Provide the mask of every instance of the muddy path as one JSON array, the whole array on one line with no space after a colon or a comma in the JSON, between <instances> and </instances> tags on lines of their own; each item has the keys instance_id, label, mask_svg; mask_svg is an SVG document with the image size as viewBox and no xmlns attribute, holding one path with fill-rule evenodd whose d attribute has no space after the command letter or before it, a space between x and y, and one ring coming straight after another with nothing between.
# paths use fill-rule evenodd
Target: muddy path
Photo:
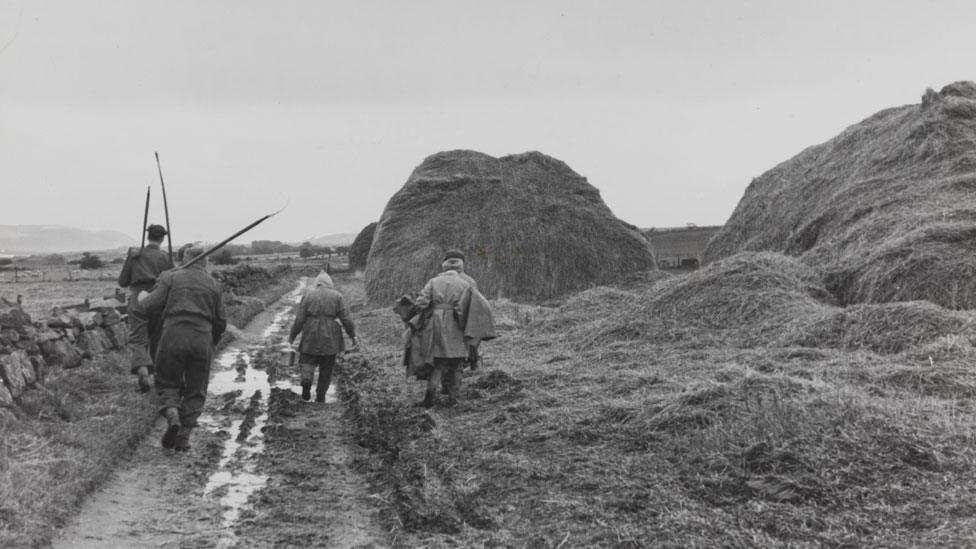
<instances>
[{"instance_id":1,"label":"muddy path","mask_svg":"<svg viewBox=\"0 0 976 549\"><path fill-rule=\"evenodd\" d=\"M164 427L161 419L135 450L131 459L98 491L91 495L81 510L53 543L54 548L152 547L387 547L385 532L381 529L366 479L358 472L363 450L355 444L353 428L343 417L342 404L336 401L334 386L323 404L301 402L297 369L283 366L284 349L295 305L304 291L304 280L295 290L265 310L243 329L234 343L218 353L213 366L206 407L186 455L160 448L159 439Z\"/></svg>"}]
</instances>

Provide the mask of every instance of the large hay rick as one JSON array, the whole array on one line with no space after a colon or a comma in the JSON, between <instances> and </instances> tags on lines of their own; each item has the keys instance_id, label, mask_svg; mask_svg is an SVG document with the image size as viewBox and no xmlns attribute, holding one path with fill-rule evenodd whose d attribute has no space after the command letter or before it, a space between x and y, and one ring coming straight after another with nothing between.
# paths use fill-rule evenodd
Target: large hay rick
<instances>
[{"instance_id":1,"label":"large hay rick","mask_svg":"<svg viewBox=\"0 0 976 549\"><path fill-rule=\"evenodd\" d=\"M635 227L618 220L600 198L599 191L562 162L537 152L495 158L475 151L449 151L429 156L415 169L403 187L389 201L376 228L365 271L368 300L377 306L390 303L405 292L418 289L439 270L442 254L451 247L463 250L467 257L465 271L476 279L482 294L491 299L502 297L525 301L543 301L598 284L611 282L628 273L656 268L651 247Z\"/></svg>"},{"instance_id":2,"label":"large hay rick","mask_svg":"<svg viewBox=\"0 0 976 549\"><path fill-rule=\"evenodd\" d=\"M806 263L821 270L829 289L845 304L853 303L928 300L949 308L976 309L976 83L959 81L936 92L928 89L920 104L886 109L849 128L828 142L809 148L754 180L724 228L710 242L705 253L706 263L743 251L771 250L799 257Z\"/></svg>"}]
</instances>

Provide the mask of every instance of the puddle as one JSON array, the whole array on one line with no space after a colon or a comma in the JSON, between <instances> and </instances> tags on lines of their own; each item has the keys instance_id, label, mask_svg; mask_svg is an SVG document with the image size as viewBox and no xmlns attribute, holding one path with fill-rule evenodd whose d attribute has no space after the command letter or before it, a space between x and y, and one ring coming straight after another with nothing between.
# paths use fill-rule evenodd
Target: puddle
<instances>
[{"instance_id":1,"label":"puddle","mask_svg":"<svg viewBox=\"0 0 976 549\"><path fill-rule=\"evenodd\" d=\"M276 361L287 347L287 339L293 317L293 306L299 302L307 284L307 279L302 279L297 288L248 324L240 339L223 350L215 361L208 390L208 401L222 403L220 409L205 414L200 419L201 426L215 432L223 430L229 433L217 469L209 478L204 490L205 496L220 492L220 503L223 510L222 527L225 532L217 547L231 547L237 544L232 528L250 496L265 486L269 477L257 470L257 458L265 449L263 430L268 418L268 403L271 387L264 367L271 361ZM275 382L275 387L299 393L302 389L287 377L283 376Z\"/></svg>"}]
</instances>

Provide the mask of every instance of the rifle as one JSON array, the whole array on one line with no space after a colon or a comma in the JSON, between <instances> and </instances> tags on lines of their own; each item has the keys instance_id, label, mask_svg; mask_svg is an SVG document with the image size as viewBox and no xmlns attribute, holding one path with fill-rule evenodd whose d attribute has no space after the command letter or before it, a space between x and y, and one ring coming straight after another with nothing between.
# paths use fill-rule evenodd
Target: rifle
<instances>
[{"instance_id":1,"label":"rifle","mask_svg":"<svg viewBox=\"0 0 976 549\"><path fill-rule=\"evenodd\" d=\"M158 152L154 152L160 179L164 203L164 208L166 225L169 257L172 264L173 256L170 219L168 213L168 205L165 186L161 169ZM147 209L148 207L148 201L147 203Z\"/></svg>"},{"instance_id":2,"label":"rifle","mask_svg":"<svg viewBox=\"0 0 976 549\"><path fill-rule=\"evenodd\" d=\"M144 219L142 227L142 238L140 248L140 252L144 249L145 243L146 233L148 218L148 214L150 199L150 195L151 187L147 186L146 200L145 202Z\"/></svg>"},{"instance_id":3,"label":"rifle","mask_svg":"<svg viewBox=\"0 0 976 549\"><path fill-rule=\"evenodd\" d=\"M267 219L281 212L281 210L268 214L253 222L244 228L238 231L229 237L195 257L186 263L177 268L179 269L184 269L203 259L212 254L227 244L235 238L241 235Z\"/></svg>"}]
</instances>

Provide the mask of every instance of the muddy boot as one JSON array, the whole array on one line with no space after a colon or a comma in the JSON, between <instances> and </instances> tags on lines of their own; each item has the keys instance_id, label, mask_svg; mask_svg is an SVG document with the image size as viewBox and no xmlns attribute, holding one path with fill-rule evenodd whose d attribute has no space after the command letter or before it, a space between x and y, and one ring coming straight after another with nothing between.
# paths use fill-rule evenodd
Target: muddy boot
<instances>
[{"instance_id":1,"label":"muddy boot","mask_svg":"<svg viewBox=\"0 0 976 549\"><path fill-rule=\"evenodd\" d=\"M426 391L424 401L423 399L422 406L425 408L432 408L434 405L436 397L436 389L428 387Z\"/></svg>"},{"instance_id":2,"label":"muddy boot","mask_svg":"<svg viewBox=\"0 0 976 549\"><path fill-rule=\"evenodd\" d=\"M302 392L301 397L303 401L309 401L311 398L311 383L302 383Z\"/></svg>"},{"instance_id":3,"label":"muddy boot","mask_svg":"<svg viewBox=\"0 0 976 549\"><path fill-rule=\"evenodd\" d=\"M321 393L317 392L316 394L315 401L317 403L324 403L325 401L325 392Z\"/></svg>"},{"instance_id":4,"label":"muddy boot","mask_svg":"<svg viewBox=\"0 0 976 549\"><path fill-rule=\"evenodd\" d=\"M446 406L451 407L456 406L459 399L461 379L461 374L460 368L452 369L452 370L444 376L446 393L447 395Z\"/></svg>"},{"instance_id":5,"label":"muddy boot","mask_svg":"<svg viewBox=\"0 0 976 549\"><path fill-rule=\"evenodd\" d=\"M174 450L178 452L187 452L191 447L189 440L192 429L191 427L184 427L179 430L175 440Z\"/></svg>"},{"instance_id":6,"label":"muddy boot","mask_svg":"<svg viewBox=\"0 0 976 549\"><path fill-rule=\"evenodd\" d=\"M181 424L178 411L175 407L170 407L165 409L164 415L167 420L167 428L161 440L161 444L163 448L169 449L174 447L176 440L181 428Z\"/></svg>"},{"instance_id":7,"label":"muddy boot","mask_svg":"<svg viewBox=\"0 0 976 549\"><path fill-rule=\"evenodd\" d=\"M138 368L137 372L138 378L138 388L141 393L147 393L151 391L152 385L148 367L143 366Z\"/></svg>"}]
</instances>

